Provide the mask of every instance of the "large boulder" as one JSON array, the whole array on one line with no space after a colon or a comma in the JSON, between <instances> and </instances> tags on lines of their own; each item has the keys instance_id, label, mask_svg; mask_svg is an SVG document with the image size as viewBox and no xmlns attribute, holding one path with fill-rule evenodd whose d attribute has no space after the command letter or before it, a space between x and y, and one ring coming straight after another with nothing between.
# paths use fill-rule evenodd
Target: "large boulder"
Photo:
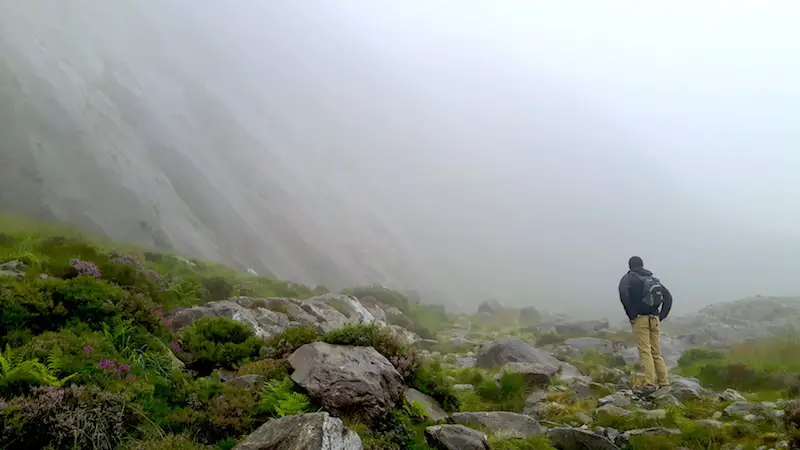
<instances>
[{"instance_id":1,"label":"large boulder","mask_svg":"<svg viewBox=\"0 0 800 450\"><path fill-rule=\"evenodd\" d=\"M621 449L606 437L583 429L568 427L558 427L550 429L547 433L547 436L556 448L563 450L619 450Z\"/></svg>"},{"instance_id":2,"label":"large boulder","mask_svg":"<svg viewBox=\"0 0 800 450\"><path fill-rule=\"evenodd\" d=\"M405 392L405 398L408 403L416 402L422 406L431 419L435 422L446 419L448 415L435 399L427 395L412 388L408 388Z\"/></svg>"},{"instance_id":3,"label":"large boulder","mask_svg":"<svg viewBox=\"0 0 800 450\"><path fill-rule=\"evenodd\" d=\"M342 411L358 411L371 418L384 417L397 406L405 391L403 378L389 361L372 347L361 347L332 345L322 342L316 342L299 347L287 360L294 370L290 377L307 392L311 398L324 406Z\"/></svg>"},{"instance_id":4,"label":"large boulder","mask_svg":"<svg viewBox=\"0 0 800 450\"><path fill-rule=\"evenodd\" d=\"M354 297L348 295L337 293L329 293L310 298L304 301L304 303L320 305L320 304L329 306L335 309L344 315L349 323L354 324L358 324L362 323L367 324L372 323L377 321L373 314Z\"/></svg>"},{"instance_id":5,"label":"large boulder","mask_svg":"<svg viewBox=\"0 0 800 450\"><path fill-rule=\"evenodd\" d=\"M478 307L478 313L484 313L493 314L503 309L503 306L496 300L489 300L481 303Z\"/></svg>"},{"instance_id":6,"label":"large boulder","mask_svg":"<svg viewBox=\"0 0 800 450\"><path fill-rule=\"evenodd\" d=\"M340 419L331 416L325 412L320 412L289 416L268 421L234 447L234 450L363 450L362 442L358 434L345 427Z\"/></svg>"},{"instance_id":7,"label":"large boulder","mask_svg":"<svg viewBox=\"0 0 800 450\"><path fill-rule=\"evenodd\" d=\"M494 368L501 367L509 363L527 363L557 369L561 368L561 374L562 378L568 378L580 376L580 372L574 367L557 359L546 351L532 346L516 338L505 338L493 342L481 348L477 357L476 366L480 368Z\"/></svg>"},{"instance_id":8,"label":"large boulder","mask_svg":"<svg viewBox=\"0 0 800 450\"><path fill-rule=\"evenodd\" d=\"M439 450L492 450L485 434L462 425L437 425L426 428L424 434L427 444L434 449Z\"/></svg>"},{"instance_id":9,"label":"large boulder","mask_svg":"<svg viewBox=\"0 0 800 450\"><path fill-rule=\"evenodd\" d=\"M231 319L249 324L253 329L255 334L262 337L270 337L286 328L277 326L273 321L265 321L262 325L259 321L254 310L246 308L239 304L231 301L225 301L220 301L210 302L202 306L197 306L190 308L179 310L170 315L167 322L171 330L176 331L192 324L203 317L226 317Z\"/></svg>"},{"instance_id":10,"label":"large boulder","mask_svg":"<svg viewBox=\"0 0 800 450\"><path fill-rule=\"evenodd\" d=\"M538 323L542 316L542 315L538 309L532 306L525 306L520 311L520 323L527 325Z\"/></svg>"},{"instance_id":11,"label":"large boulder","mask_svg":"<svg viewBox=\"0 0 800 450\"><path fill-rule=\"evenodd\" d=\"M503 411L492 411L488 412L464 412L452 414L451 419L454 423L472 427L479 427L487 430L494 436L501 438L527 439L541 434L546 430L535 419L527 415Z\"/></svg>"}]
</instances>

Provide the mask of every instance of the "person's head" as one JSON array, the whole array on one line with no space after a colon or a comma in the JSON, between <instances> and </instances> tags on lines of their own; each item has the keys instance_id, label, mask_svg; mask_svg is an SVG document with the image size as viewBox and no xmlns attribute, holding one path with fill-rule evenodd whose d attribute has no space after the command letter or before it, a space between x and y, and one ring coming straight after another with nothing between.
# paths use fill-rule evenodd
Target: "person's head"
<instances>
[{"instance_id":1,"label":"person's head","mask_svg":"<svg viewBox=\"0 0 800 450\"><path fill-rule=\"evenodd\" d=\"M643 268L643 262L642 258L637 256L634 256L629 259L629 263L628 263L630 271L631 270L639 269Z\"/></svg>"}]
</instances>

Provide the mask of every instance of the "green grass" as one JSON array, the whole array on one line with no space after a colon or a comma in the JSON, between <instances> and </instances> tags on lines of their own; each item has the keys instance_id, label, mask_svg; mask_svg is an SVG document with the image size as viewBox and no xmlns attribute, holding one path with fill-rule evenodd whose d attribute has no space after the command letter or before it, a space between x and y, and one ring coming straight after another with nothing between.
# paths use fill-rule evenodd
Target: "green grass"
<instances>
[{"instance_id":1,"label":"green grass","mask_svg":"<svg viewBox=\"0 0 800 450\"><path fill-rule=\"evenodd\" d=\"M728 351L722 351L703 349L693 349L686 352L679 361L679 372L684 375L698 378L704 386L720 390L731 388L747 393L751 393L764 401L784 397L787 393L793 397L800 392L800 335L793 333L777 337L750 341L734 345Z\"/></svg>"}]
</instances>

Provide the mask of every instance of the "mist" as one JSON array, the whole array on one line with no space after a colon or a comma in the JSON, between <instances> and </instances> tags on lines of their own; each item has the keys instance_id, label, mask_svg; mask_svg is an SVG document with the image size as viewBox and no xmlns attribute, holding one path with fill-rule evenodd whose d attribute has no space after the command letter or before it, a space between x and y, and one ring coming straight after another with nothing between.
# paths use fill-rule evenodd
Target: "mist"
<instances>
[{"instance_id":1,"label":"mist","mask_svg":"<svg viewBox=\"0 0 800 450\"><path fill-rule=\"evenodd\" d=\"M0 5L0 208L72 223L90 232L255 269L259 273L334 288L373 282L418 291L426 300L469 311L484 299L590 316L623 317L616 290L630 256L638 254L673 293L676 313L686 313L711 303L755 295L798 295L793 279L800 242L799 196L796 109L800 101L800 31L795 30L800 8L792 3L672 2L666 6L635 3L484 1L326 2L167 0L156 4L36 0Z\"/></svg>"}]
</instances>

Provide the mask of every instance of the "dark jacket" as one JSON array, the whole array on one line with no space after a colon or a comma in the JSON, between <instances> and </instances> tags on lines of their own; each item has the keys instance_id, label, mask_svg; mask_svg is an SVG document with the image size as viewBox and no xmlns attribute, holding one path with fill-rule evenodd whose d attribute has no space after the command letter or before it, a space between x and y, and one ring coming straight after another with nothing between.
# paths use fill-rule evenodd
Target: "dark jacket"
<instances>
[{"instance_id":1,"label":"dark jacket","mask_svg":"<svg viewBox=\"0 0 800 450\"><path fill-rule=\"evenodd\" d=\"M664 301L659 307L650 307L640 300L644 297L644 283L632 271L644 276L649 276L653 273L645 268L631 270L624 275L621 280L619 286L620 299L627 315L631 321L640 315L656 315L662 320L666 319L672 307L672 295L664 286Z\"/></svg>"}]
</instances>

